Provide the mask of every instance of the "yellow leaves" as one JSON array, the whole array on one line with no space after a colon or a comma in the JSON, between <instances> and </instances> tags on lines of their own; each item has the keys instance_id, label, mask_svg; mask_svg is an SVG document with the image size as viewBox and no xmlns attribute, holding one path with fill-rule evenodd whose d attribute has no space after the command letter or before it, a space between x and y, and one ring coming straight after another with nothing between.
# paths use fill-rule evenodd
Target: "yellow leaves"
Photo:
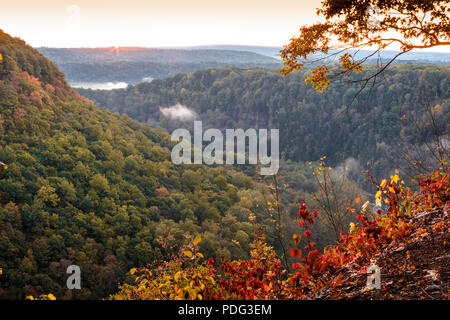
<instances>
[{"instance_id":1,"label":"yellow leaves","mask_svg":"<svg viewBox=\"0 0 450 320\"><path fill-rule=\"evenodd\" d=\"M3 59L3 57L1 53L0 54L0 63Z\"/></svg>"},{"instance_id":2,"label":"yellow leaves","mask_svg":"<svg viewBox=\"0 0 450 320\"><path fill-rule=\"evenodd\" d=\"M392 183L396 184L400 179L398 175L397 174L395 175L390 177L391 179L391 183Z\"/></svg>"},{"instance_id":3,"label":"yellow leaves","mask_svg":"<svg viewBox=\"0 0 450 320\"><path fill-rule=\"evenodd\" d=\"M351 222L350 224L350 228L349 232L350 234L354 231L356 226L355 223Z\"/></svg>"},{"instance_id":4,"label":"yellow leaves","mask_svg":"<svg viewBox=\"0 0 450 320\"><path fill-rule=\"evenodd\" d=\"M0 171L4 171L8 169L8 167L5 163L1 162L0 163Z\"/></svg>"},{"instance_id":5,"label":"yellow leaves","mask_svg":"<svg viewBox=\"0 0 450 320\"><path fill-rule=\"evenodd\" d=\"M362 291L363 292L367 292L373 290L368 286L367 286L363 288Z\"/></svg>"},{"instance_id":6,"label":"yellow leaves","mask_svg":"<svg viewBox=\"0 0 450 320\"><path fill-rule=\"evenodd\" d=\"M326 66L322 65L323 66L319 66L314 69L311 76L305 79L305 83L311 83L313 87L314 88L319 91L322 92L331 84L327 75L328 70Z\"/></svg>"},{"instance_id":7,"label":"yellow leaves","mask_svg":"<svg viewBox=\"0 0 450 320\"><path fill-rule=\"evenodd\" d=\"M3 271L1 267L0 269L0 275L4 274L3 273Z\"/></svg>"},{"instance_id":8,"label":"yellow leaves","mask_svg":"<svg viewBox=\"0 0 450 320\"><path fill-rule=\"evenodd\" d=\"M394 185L398 183L399 182L399 180L401 184L405 184L404 183L403 179L401 182L398 173L400 172L397 170L395 170L396 175L390 176L390 183L385 179L384 178L380 184L380 188L375 195L376 201L376 205L381 208L383 199L382 198L384 192L386 194L388 190L393 194L397 194L398 192L395 187ZM385 199L385 201L388 205L389 203L388 199Z\"/></svg>"},{"instance_id":9,"label":"yellow leaves","mask_svg":"<svg viewBox=\"0 0 450 320\"><path fill-rule=\"evenodd\" d=\"M351 54L347 53L346 53L340 57L339 60L340 63L342 67L345 71L353 71L357 74L363 72L362 64L355 62Z\"/></svg>"},{"instance_id":10,"label":"yellow leaves","mask_svg":"<svg viewBox=\"0 0 450 320\"><path fill-rule=\"evenodd\" d=\"M185 290L185 298L190 300L194 300L194 299L198 298L197 290L196 290L192 288L186 287Z\"/></svg>"},{"instance_id":11,"label":"yellow leaves","mask_svg":"<svg viewBox=\"0 0 450 320\"><path fill-rule=\"evenodd\" d=\"M178 282L182 274L182 273L183 272L179 271L174 275L174 279L177 283Z\"/></svg>"},{"instance_id":12,"label":"yellow leaves","mask_svg":"<svg viewBox=\"0 0 450 320\"><path fill-rule=\"evenodd\" d=\"M130 275L134 275L136 273L137 269L138 268L132 268L129 272Z\"/></svg>"},{"instance_id":13,"label":"yellow leaves","mask_svg":"<svg viewBox=\"0 0 450 320\"><path fill-rule=\"evenodd\" d=\"M204 258L203 254L199 252L198 253L197 251L196 256L201 259Z\"/></svg>"},{"instance_id":14,"label":"yellow leaves","mask_svg":"<svg viewBox=\"0 0 450 320\"><path fill-rule=\"evenodd\" d=\"M299 62L296 58L287 54L283 51L280 52L283 59L283 66L281 70L280 69L279 73L285 76L289 74L294 71L298 71L302 69L303 68L303 64Z\"/></svg>"},{"instance_id":15,"label":"yellow leaves","mask_svg":"<svg viewBox=\"0 0 450 320\"><path fill-rule=\"evenodd\" d=\"M193 242L194 246L197 246L202 240L201 236L199 234L194 240Z\"/></svg>"},{"instance_id":16,"label":"yellow leaves","mask_svg":"<svg viewBox=\"0 0 450 320\"><path fill-rule=\"evenodd\" d=\"M192 252L188 250L187 250L183 252L185 256L186 255L188 258L192 258L193 256Z\"/></svg>"},{"instance_id":17,"label":"yellow leaves","mask_svg":"<svg viewBox=\"0 0 450 320\"><path fill-rule=\"evenodd\" d=\"M50 299L48 300L56 300L56 297L51 293L46 296Z\"/></svg>"},{"instance_id":18,"label":"yellow leaves","mask_svg":"<svg viewBox=\"0 0 450 320\"><path fill-rule=\"evenodd\" d=\"M383 206L382 205L382 191L380 190L378 190L375 196L376 200L376 205L379 207Z\"/></svg>"},{"instance_id":19,"label":"yellow leaves","mask_svg":"<svg viewBox=\"0 0 450 320\"><path fill-rule=\"evenodd\" d=\"M44 294L40 295L37 299L38 300L56 300L56 297L51 293L47 294L49 295ZM26 300L37 300L31 295L25 297Z\"/></svg>"}]
</instances>

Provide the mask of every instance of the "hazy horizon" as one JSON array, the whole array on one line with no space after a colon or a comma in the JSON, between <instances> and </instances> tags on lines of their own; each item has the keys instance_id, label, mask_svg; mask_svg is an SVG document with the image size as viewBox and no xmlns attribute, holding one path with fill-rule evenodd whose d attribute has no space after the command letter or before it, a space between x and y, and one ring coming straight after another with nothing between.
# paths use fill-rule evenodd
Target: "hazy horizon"
<instances>
[{"instance_id":1,"label":"hazy horizon","mask_svg":"<svg viewBox=\"0 0 450 320\"><path fill-rule=\"evenodd\" d=\"M269 48L274 49L283 48L283 46L275 46L253 45L226 43L220 44L195 45L175 46L120 46L122 45L114 46L91 46L69 47L42 46L32 46L35 48L63 49L109 49L113 48L130 49L204 49L208 49L208 47L213 47L216 51L215 47L244 47L265 48ZM431 48L426 50L420 49L415 49L411 50L411 53L431 53L446 54L450 54L450 51L439 51L438 48ZM392 49L387 49L379 51L384 52L395 52L400 50ZM372 50L366 49L365 49L359 51L370 51ZM233 50L235 49L226 49L220 50ZM349 49L352 50L358 50L356 49Z\"/></svg>"},{"instance_id":2,"label":"hazy horizon","mask_svg":"<svg viewBox=\"0 0 450 320\"><path fill-rule=\"evenodd\" d=\"M219 0L214 1L200 0L167 0L163 2L154 0L101 0L97 1L81 0L20 0L2 3L0 13L0 29L11 35L22 39L33 47L64 48L98 48L121 47L170 48L225 45L244 46L281 47L288 43L290 39L298 34L298 30L302 25L320 22L315 10L321 5L321 0L300 1L296 0ZM450 52L447 45L420 52Z\"/></svg>"}]
</instances>

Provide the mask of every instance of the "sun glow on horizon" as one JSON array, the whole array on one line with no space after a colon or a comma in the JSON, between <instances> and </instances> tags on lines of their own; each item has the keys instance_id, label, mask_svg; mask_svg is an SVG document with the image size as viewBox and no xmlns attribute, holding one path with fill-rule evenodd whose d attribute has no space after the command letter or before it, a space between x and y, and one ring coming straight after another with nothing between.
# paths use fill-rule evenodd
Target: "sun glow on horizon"
<instances>
[{"instance_id":1,"label":"sun glow on horizon","mask_svg":"<svg viewBox=\"0 0 450 320\"><path fill-rule=\"evenodd\" d=\"M300 1L296 0L169 0L162 1L152 0L18 0L2 3L0 13L0 29L13 36L21 38L33 47L102 48L114 48L119 55L122 48L168 48L226 44L233 45L268 46L281 47L289 42L291 38L297 35L299 28L303 25L318 22L316 10L321 4L321 0ZM450 45L423 51L445 52L450 53Z\"/></svg>"}]
</instances>

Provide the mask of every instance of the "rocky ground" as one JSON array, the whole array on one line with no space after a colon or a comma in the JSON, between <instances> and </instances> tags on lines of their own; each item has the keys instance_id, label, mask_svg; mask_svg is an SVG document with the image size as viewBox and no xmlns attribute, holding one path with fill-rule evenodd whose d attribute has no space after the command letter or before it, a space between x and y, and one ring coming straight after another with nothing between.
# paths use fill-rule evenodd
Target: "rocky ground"
<instances>
[{"instance_id":1,"label":"rocky ground","mask_svg":"<svg viewBox=\"0 0 450 320\"><path fill-rule=\"evenodd\" d=\"M424 212L417 215L409 221L414 227L411 234L400 242L394 242L387 246L374 257L374 263L381 268L381 289L367 289L367 275L361 271L360 266L354 265L348 265L341 272L341 280L336 287L324 289L316 298L325 299L422 299L430 300L441 299L448 300L450 296L450 227L450 217L447 211Z\"/></svg>"}]
</instances>

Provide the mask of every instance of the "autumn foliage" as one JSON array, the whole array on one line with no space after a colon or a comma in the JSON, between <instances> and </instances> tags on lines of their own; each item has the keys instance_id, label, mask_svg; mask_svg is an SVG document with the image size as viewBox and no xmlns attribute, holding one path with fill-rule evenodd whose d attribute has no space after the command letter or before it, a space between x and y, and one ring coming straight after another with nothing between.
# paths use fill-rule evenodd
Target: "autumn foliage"
<instances>
[{"instance_id":1,"label":"autumn foliage","mask_svg":"<svg viewBox=\"0 0 450 320\"><path fill-rule=\"evenodd\" d=\"M450 183L448 169L446 172L436 171L419 182L420 189L415 192L406 187L397 174L377 184L377 191L374 203L366 202L358 209L349 209L349 214L355 214L360 223L355 224L351 223L348 234L343 234L336 245L326 247L321 253L317 249L309 226L313 224L318 211L309 209L306 203L300 203L298 214L300 232L293 235L293 247L290 251L290 255L299 261L292 265L292 273L284 270L273 248L267 245L263 234L257 232L248 260L229 261L224 259L217 266L212 259L204 259L196 247L201 240L198 236L194 241L188 240L171 262L166 262L154 272L145 268L140 270L132 269L131 274L137 274L134 285L123 285L120 292L111 298L116 299L296 299L312 299L325 289L331 289L344 285L340 270L350 265L364 273L374 256L387 245L400 242L411 233L421 231L412 221L416 213L446 211L450 204ZM298 248L303 237L308 244L303 248Z\"/></svg>"},{"instance_id":2,"label":"autumn foliage","mask_svg":"<svg viewBox=\"0 0 450 320\"><path fill-rule=\"evenodd\" d=\"M342 70L334 75L341 75L352 72L362 73L362 64L379 52L395 45L400 48L400 52L385 65L380 65L376 72L365 77L364 81L369 81L374 79L399 56L414 49L430 48L450 45L450 36L448 28L449 22L449 1L433 1L429 0L415 1L400 0L396 1L358 1L324 0L316 12L322 21L311 25L303 25L299 30L299 35L292 38L280 53L284 65L280 73L286 75L299 70L303 68L308 59L312 62L322 62L328 58L339 57L339 63ZM311 76L304 80L321 92L329 86L328 70L325 64L315 66ZM360 55L356 58L346 51L353 48ZM324 56L310 57L319 52ZM368 53L361 52L364 48Z\"/></svg>"},{"instance_id":3,"label":"autumn foliage","mask_svg":"<svg viewBox=\"0 0 450 320\"><path fill-rule=\"evenodd\" d=\"M121 285L121 290L118 294L111 296L114 300L174 300L187 299L191 300L212 299L216 299L220 297L219 289L214 278L215 271L213 267L213 261L209 259L205 261L202 254L198 251L198 244L201 240L200 236L193 240L188 237L186 243L174 252L173 238L169 237L166 239L159 239L162 245L169 253L169 260L165 261L161 264L150 269L146 268L139 269L135 268L131 269L129 274L134 280L137 285L133 286L128 284Z\"/></svg>"}]
</instances>

